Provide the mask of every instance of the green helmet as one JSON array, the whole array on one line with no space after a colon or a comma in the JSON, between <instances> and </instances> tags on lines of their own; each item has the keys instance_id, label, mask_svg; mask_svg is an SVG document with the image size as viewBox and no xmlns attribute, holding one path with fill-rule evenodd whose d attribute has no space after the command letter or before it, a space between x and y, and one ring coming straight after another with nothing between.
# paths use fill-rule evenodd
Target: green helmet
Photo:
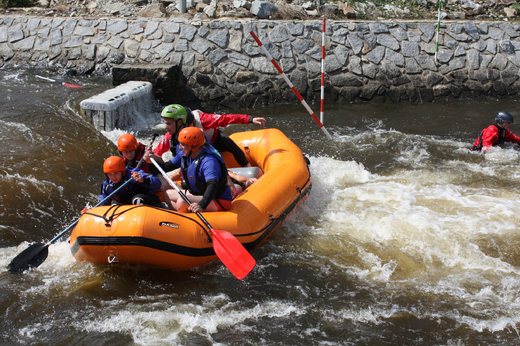
<instances>
[{"instance_id":1,"label":"green helmet","mask_svg":"<svg viewBox=\"0 0 520 346\"><path fill-rule=\"evenodd\" d=\"M188 112L184 106L177 104L173 104L165 107L164 108L161 113L161 117L164 118L176 120L182 120L183 124L187 124L188 116Z\"/></svg>"}]
</instances>

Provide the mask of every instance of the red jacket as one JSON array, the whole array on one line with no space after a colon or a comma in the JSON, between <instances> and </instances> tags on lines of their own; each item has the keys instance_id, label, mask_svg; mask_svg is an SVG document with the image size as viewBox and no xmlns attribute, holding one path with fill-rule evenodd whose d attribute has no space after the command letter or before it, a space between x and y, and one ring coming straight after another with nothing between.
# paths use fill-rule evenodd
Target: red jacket
<instances>
[{"instance_id":1,"label":"red jacket","mask_svg":"<svg viewBox=\"0 0 520 346\"><path fill-rule=\"evenodd\" d=\"M220 132L219 127L224 127L233 124L247 124L252 121L252 117L246 114L226 114L206 113L199 110L192 110L195 120L195 126L202 128L205 133L207 138L209 138L211 143L214 143ZM170 143L172 135L170 133L166 133L161 139L157 147L153 150L154 154L160 156L170 149Z\"/></svg>"},{"instance_id":2,"label":"red jacket","mask_svg":"<svg viewBox=\"0 0 520 346\"><path fill-rule=\"evenodd\" d=\"M509 130L500 128L496 125L491 125L482 130L481 134L474 142L473 146L473 150L480 150L483 148L488 148L492 146L500 145L506 142L520 143L520 136L516 135Z\"/></svg>"}]
</instances>

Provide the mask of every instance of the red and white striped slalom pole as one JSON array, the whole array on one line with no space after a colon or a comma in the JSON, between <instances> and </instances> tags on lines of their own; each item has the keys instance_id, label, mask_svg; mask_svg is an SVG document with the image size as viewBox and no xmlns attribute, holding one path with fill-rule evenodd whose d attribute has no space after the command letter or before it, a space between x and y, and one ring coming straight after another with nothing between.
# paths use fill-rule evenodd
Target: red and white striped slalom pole
<instances>
[{"instance_id":1,"label":"red and white striped slalom pole","mask_svg":"<svg viewBox=\"0 0 520 346\"><path fill-rule=\"evenodd\" d=\"M282 69L277 62L267 50L262 43L256 34L251 30L250 34L256 42L262 51L271 62L287 84L298 99L311 116L313 120L317 123L321 130L324 132L328 139L332 139L332 137L318 117L315 114L304 99L300 93L288 78Z\"/></svg>"},{"instance_id":2,"label":"red and white striped slalom pole","mask_svg":"<svg viewBox=\"0 0 520 346\"><path fill-rule=\"evenodd\" d=\"M327 18L323 17L322 22L322 40L321 51L322 55L321 56L321 76L320 99L320 120L323 124L324 120L324 107L325 85L325 71L324 73L325 65L325 43L326 23L326 19Z\"/></svg>"}]
</instances>

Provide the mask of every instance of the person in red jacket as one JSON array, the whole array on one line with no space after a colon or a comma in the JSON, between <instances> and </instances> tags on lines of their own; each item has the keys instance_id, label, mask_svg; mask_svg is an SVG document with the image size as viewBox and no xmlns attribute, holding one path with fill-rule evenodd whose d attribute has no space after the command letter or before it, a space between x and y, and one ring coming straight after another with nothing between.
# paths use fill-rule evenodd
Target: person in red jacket
<instances>
[{"instance_id":1,"label":"person in red jacket","mask_svg":"<svg viewBox=\"0 0 520 346\"><path fill-rule=\"evenodd\" d=\"M482 130L480 136L474 141L472 150L484 152L493 146L502 146L505 142L520 143L520 136L518 136L509 130L510 126L513 122L513 117L509 112L501 111L496 114L495 120L495 124L489 126Z\"/></svg>"},{"instance_id":2,"label":"person in red jacket","mask_svg":"<svg viewBox=\"0 0 520 346\"><path fill-rule=\"evenodd\" d=\"M266 122L265 118L261 117L255 117L245 114L222 114L208 113L198 110L193 110L178 104L167 105L162 111L161 116L166 126L167 133L165 134L158 145L153 151L154 157L157 161L162 162L161 156L170 149L174 157L178 142L177 138L178 134L184 127L193 126L201 128L204 132L211 145L216 148L219 152L230 152L241 166L248 166L248 162L244 153L236 143L228 137L223 135L218 127L224 127L231 124L248 124L250 123L265 126Z\"/></svg>"},{"instance_id":3,"label":"person in red jacket","mask_svg":"<svg viewBox=\"0 0 520 346\"><path fill-rule=\"evenodd\" d=\"M137 139L133 135L129 133L125 133L118 138L117 144L117 148L124 161L125 166L131 168L135 168L140 160L143 156L145 154L146 148L144 144L137 141ZM147 162L143 162L141 168L144 172L148 173L152 172Z\"/></svg>"}]
</instances>

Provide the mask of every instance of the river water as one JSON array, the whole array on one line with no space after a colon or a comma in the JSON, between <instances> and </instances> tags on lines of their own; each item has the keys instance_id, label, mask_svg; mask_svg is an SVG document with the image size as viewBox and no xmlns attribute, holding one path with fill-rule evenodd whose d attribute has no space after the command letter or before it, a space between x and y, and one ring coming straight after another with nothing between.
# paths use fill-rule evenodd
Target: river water
<instances>
[{"instance_id":1,"label":"river water","mask_svg":"<svg viewBox=\"0 0 520 346\"><path fill-rule=\"evenodd\" d=\"M0 305L3 312L0 330L0 344L164 345L169 344L277 345L384 344L501 345L519 343L520 305L520 203L518 199L520 171L518 167L520 152L513 148L495 149L483 156L466 150L472 141L498 110L508 110L520 117L518 100L480 100L418 104L361 104L331 105L326 109L325 123L334 140L327 140L295 98L294 105L236 110L268 118L268 126L282 129L310 157L313 186L311 194L267 244L252 253L259 264L244 281L238 281L218 262L197 270L180 272L145 267L97 266L74 261L65 238L50 246L48 259L39 267L23 274L11 274L5 269L8 263L31 242L47 241L71 223L86 204L94 205L102 178L102 159L116 152L113 143L121 131L100 134L79 115L78 102L111 87L109 79L51 78L83 85L83 89L74 90L33 77L46 71L0 70L0 144L3 151L0 172ZM146 142L150 129L136 132ZM226 131L245 130L249 127L233 126ZM157 113L148 119L153 123L160 123Z\"/></svg>"}]
</instances>

